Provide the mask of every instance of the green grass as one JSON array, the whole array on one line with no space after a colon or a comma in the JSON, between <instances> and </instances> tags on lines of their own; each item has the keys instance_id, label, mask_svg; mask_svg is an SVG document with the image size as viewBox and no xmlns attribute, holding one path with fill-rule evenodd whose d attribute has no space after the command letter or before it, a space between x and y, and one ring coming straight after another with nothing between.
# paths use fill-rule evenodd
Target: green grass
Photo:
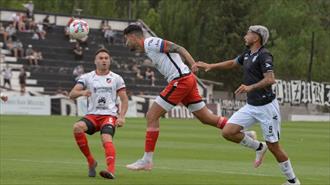
<instances>
[{"instance_id":1,"label":"green grass","mask_svg":"<svg viewBox=\"0 0 330 185\"><path fill-rule=\"evenodd\" d=\"M0 116L0 184L62 185L98 185L103 184L148 185L152 184L163 185L176 185L180 184L195 185L199 184L214 185L279 185L285 181L273 156L268 152L265 163L258 169L252 168L252 161L254 157L254 152L250 150L229 142L220 137L217 129L202 125L197 120L161 120L161 130L154 158L154 169L150 172L133 172L126 169L125 164L133 162L143 155L145 128L145 119L127 119L125 127L118 129L116 133L115 142L117 153L117 163L116 180L112 181L104 179L99 176L92 178L87 178L87 166L85 160L76 145L72 135L72 125L79 118L71 117L49 116L45 117L37 116ZM296 173L303 185L330 185L330 123L307 123L285 122L282 126L282 145L288 153ZM88 137L91 150L99 163L98 170L105 169L104 156L99 134L98 133ZM260 128L255 127L259 134Z\"/></svg>"}]
</instances>

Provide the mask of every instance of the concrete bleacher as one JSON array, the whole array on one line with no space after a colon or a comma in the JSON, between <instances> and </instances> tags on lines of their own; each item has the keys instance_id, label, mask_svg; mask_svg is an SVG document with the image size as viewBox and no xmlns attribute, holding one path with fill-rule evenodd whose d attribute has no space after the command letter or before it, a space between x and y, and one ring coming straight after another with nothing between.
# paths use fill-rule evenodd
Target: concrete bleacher
<instances>
[{"instance_id":1,"label":"concrete bleacher","mask_svg":"<svg viewBox=\"0 0 330 185\"><path fill-rule=\"evenodd\" d=\"M25 50L30 43L37 50L42 52L44 59L39 62L39 66L29 66L27 60L8 56L9 55L8 50L0 51L6 55L5 62L10 64L15 71L23 66L26 68L29 73L27 81L27 90L35 91L47 94L54 94L58 88L69 91L75 85L74 78L72 73L74 68L78 65L83 65L86 73L94 69L94 52L103 45L111 52L112 57L119 65L128 64L129 66L133 65L130 59L133 58L137 61L142 61L147 57L141 56L137 57L134 53L130 52L123 44L123 32L116 30L114 45L109 45L106 43L100 30L96 29L91 29L89 34L88 47L89 49L84 51L83 61L76 61L72 50L75 43L70 43L68 38L64 36L64 26L56 26L46 34L46 40L33 40L31 32L21 32L17 33L17 37L21 40ZM138 94L142 91L146 94L153 95L157 95L163 88L166 84L166 82L160 74L154 69L156 76L155 86L151 86L151 82L149 80L139 79L135 78L135 74L131 71L118 68L117 65L112 65L111 70L119 74L124 78L128 90L134 94ZM18 80L16 80L16 71L13 80L13 87L19 89L18 84ZM142 66L142 71L144 71L146 67Z\"/></svg>"}]
</instances>

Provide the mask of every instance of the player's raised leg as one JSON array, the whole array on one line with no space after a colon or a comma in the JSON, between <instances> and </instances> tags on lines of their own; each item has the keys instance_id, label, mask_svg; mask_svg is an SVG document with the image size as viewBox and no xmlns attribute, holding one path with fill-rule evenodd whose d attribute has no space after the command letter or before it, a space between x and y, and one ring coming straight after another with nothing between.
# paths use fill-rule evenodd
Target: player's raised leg
<instances>
[{"instance_id":1,"label":"player's raised leg","mask_svg":"<svg viewBox=\"0 0 330 185\"><path fill-rule=\"evenodd\" d=\"M159 121L160 117L166 113L167 111L161 106L156 102L155 101L147 113L146 120L147 118L147 127L145 141L145 150L144 155L142 158L131 164L126 165L127 168L131 170L151 170L153 165L153 155L158 138L159 132Z\"/></svg>"},{"instance_id":2,"label":"player's raised leg","mask_svg":"<svg viewBox=\"0 0 330 185\"><path fill-rule=\"evenodd\" d=\"M254 167L258 167L262 164L265 154L267 150L267 145L263 142L261 142L253 138L253 135L250 135L241 131L243 130L242 126L236 124L228 123L224 128L222 132L223 137L228 140L237 143L241 144L242 146L250 148L256 151L256 157L254 163Z\"/></svg>"},{"instance_id":3,"label":"player's raised leg","mask_svg":"<svg viewBox=\"0 0 330 185\"><path fill-rule=\"evenodd\" d=\"M222 129L226 124L227 122L227 118L222 116L218 116L212 113L205 105L205 103L204 102L201 109L199 106L199 110L195 110L191 107L197 107L195 103L195 105L192 104L187 107L192 111L192 112L196 118L200 120L203 124L205 124Z\"/></svg>"},{"instance_id":4,"label":"player's raised leg","mask_svg":"<svg viewBox=\"0 0 330 185\"><path fill-rule=\"evenodd\" d=\"M105 153L106 162L107 166L107 169L100 172L100 175L105 178L112 179L116 178L115 177L115 168L116 152L112 139L114 135L115 131L115 127L114 126L110 124L107 124L103 126L101 130L101 136Z\"/></svg>"},{"instance_id":5,"label":"player's raised leg","mask_svg":"<svg viewBox=\"0 0 330 185\"><path fill-rule=\"evenodd\" d=\"M225 125L226 125L228 121L227 118L222 116L218 116L214 114L205 106L201 109L193 112L194 116L200 120L203 124L206 124L211 126L216 127L220 129L223 129ZM257 139L257 135L255 131L251 130L241 130L241 132L245 134L255 140Z\"/></svg>"},{"instance_id":6,"label":"player's raised leg","mask_svg":"<svg viewBox=\"0 0 330 185\"><path fill-rule=\"evenodd\" d=\"M94 177L96 176L96 172L95 169L97 165L97 163L92 155L89 148L87 138L85 134L85 132L89 129L84 121L78 121L80 122L76 122L73 127L73 133L77 144L79 148L83 154L86 158L88 163L89 170L88 175L90 177Z\"/></svg>"}]
</instances>

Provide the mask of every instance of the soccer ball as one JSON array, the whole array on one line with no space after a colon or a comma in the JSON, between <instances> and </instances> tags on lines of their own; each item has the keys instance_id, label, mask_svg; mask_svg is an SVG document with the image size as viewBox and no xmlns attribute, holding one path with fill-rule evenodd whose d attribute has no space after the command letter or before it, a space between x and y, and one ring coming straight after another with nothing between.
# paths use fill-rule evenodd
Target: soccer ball
<instances>
[{"instance_id":1,"label":"soccer ball","mask_svg":"<svg viewBox=\"0 0 330 185\"><path fill-rule=\"evenodd\" d=\"M86 21L78 19L75 20L70 24L69 29L70 34L73 38L78 39L82 39L82 38L86 37L89 32L89 27Z\"/></svg>"}]
</instances>

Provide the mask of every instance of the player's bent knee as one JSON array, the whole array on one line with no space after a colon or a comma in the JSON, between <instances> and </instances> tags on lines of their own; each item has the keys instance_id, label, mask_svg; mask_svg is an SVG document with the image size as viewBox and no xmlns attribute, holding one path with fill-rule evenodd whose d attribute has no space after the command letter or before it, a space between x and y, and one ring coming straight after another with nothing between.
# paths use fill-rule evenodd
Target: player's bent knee
<instances>
[{"instance_id":1,"label":"player's bent knee","mask_svg":"<svg viewBox=\"0 0 330 185\"><path fill-rule=\"evenodd\" d=\"M222 131L222 136L226 139L231 139L235 133L231 130L225 127L224 127Z\"/></svg>"},{"instance_id":2,"label":"player's bent knee","mask_svg":"<svg viewBox=\"0 0 330 185\"><path fill-rule=\"evenodd\" d=\"M112 136L110 137L114 137L115 131L115 127L114 126L110 124L107 124L103 126L100 133L103 134L107 134Z\"/></svg>"},{"instance_id":3,"label":"player's bent knee","mask_svg":"<svg viewBox=\"0 0 330 185\"><path fill-rule=\"evenodd\" d=\"M84 132L84 126L82 122L76 122L73 126L73 131L77 133L78 132Z\"/></svg>"},{"instance_id":4,"label":"player's bent knee","mask_svg":"<svg viewBox=\"0 0 330 185\"><path fill-rule=\"evenodd\" d=\"M154 116L154 114L152 112L148 111L146 115L146 119L148 124L156 122L158 119L159 121L159 117Z\"/></svg>"},{"instance_id":5,"label":"player's bent knee","mask_svg":"<svg viewBox=\"0 0 330 185\"><path fill-rule=\"evenodd\" d=\"M148 111L146 115L147 122L148 121L153 121L154 117L150 111Z\"/></svg>"},{"instance_id":6,"label":"player's bent knee","mask_svg":"<svg viewBox=\"0 0 330 185\"><path fill-rule=\"evenodd\" d=\"M222 134L223 138L228 139L232 138L231 137L230 133L225 131L224 129L222 132Z\"/></svg>"}]
</instances>

